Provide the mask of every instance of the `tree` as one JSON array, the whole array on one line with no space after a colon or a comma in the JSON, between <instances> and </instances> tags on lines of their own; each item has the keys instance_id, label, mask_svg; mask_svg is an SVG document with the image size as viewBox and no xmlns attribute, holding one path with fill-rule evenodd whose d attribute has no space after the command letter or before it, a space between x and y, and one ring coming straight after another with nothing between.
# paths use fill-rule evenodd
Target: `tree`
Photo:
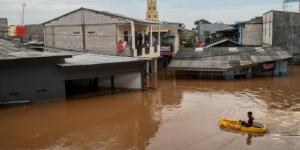
<instances>
[{"instance_id":1,"label":"tree","mask_svg":"<svg viewBox=\"0 0 300 150\"><path fill-rule=\"evenodd\" d=\"M209 24L213 24L211 22L205 19L199 19L201 20L197 20L193 23L196 25L200 24L198 23Z\"/></svg>"}]
</instances>

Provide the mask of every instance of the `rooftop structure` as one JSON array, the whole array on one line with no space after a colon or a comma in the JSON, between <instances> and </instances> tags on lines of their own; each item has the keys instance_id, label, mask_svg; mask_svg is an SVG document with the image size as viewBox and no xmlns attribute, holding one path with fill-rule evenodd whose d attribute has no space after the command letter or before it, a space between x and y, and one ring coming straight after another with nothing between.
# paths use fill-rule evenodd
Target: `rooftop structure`
<instances>
[{"instance_id":1,"label":"rooftop structure","mask_svg":"<svg viewBox=\"0 0 300 150\"><path fill-rule=\"evenodd\" d=\"M206 46L206 48L217 47L245 47L244 45L237 43L229 39L224 39L219 41Z\"/></svg>"},{"instance_id":2,"label":"rooftop structure","mask_svg":"<svg viewBox=\"0 0 300 150\"><path fill-rule=\"evenodd\" d=\"M206 48L190 49L180 50L175 57L170 63L169 68L178 71L194 71L203 73L206 75L221 75L227 78L228 73L230 75L229 79L234 78L235 75L251 75L259 72L253 72L263 64L273 64L275 68L277 62L282 63L280 62L291 58L291 55L287 52L279 48L246 47L217 47L215 48ZM279 70L280 75L287 74L287 70ZM279 71L274 68L276 71ZM280 66L281 64L277 65Z\"/></svg>"}]
</instances>

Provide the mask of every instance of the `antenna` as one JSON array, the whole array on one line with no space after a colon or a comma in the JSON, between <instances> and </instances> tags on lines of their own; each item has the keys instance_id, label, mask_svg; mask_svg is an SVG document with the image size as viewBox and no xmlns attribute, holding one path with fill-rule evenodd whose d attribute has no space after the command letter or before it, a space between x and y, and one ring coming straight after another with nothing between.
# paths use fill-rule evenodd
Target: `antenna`
<instances>
[{"instance_id":1,"label":"antenna","mask_svg":"<svg viewBox=\"0 0 300 150\"><path fill-rule=\"evenodd\" d=\"M24 25L24 13L26 5L26 3L23 3L22 6L22 25Z\"/></svg>"}]
</instances>

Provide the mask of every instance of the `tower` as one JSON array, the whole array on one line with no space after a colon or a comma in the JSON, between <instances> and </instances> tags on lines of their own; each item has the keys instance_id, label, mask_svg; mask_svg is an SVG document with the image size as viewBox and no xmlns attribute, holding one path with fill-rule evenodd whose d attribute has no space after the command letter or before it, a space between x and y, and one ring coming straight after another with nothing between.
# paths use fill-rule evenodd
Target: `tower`
<instances>
[{"instance_id":1,"label":"tower","mask_svg":"<svg viewBox=\"0 0 300 150\"><path fill-rule=\"evenodd\" d=\"M159 15L157 9L157 1L155 0L147 0L147 11L146 16L147 20L156 21L160 20L159 19Z\"/></svg>"}]
</instances>

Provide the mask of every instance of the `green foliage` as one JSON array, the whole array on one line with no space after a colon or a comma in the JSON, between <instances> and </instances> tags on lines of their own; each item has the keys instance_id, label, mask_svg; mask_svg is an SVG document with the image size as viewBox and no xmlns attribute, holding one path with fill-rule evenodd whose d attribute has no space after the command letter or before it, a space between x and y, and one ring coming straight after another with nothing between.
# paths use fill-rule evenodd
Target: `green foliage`
<instances>
[{"instance_id":1,"label":"green foliage","mask_svg":"<svg viewBox=\"0 0 300 150\"><path fill-rule=\"evenodd\" d=\"M199 19L201 20L197 20L193 23L196 25L200 24L198 23L209 24L213 24L211 22L205 19Z\"/></svg>"},{"instance_id":2,"label":"green foliage","mask_svg":"<svg viewBox=\"0 0 300 150\"><path fill-rule=\"evenodd\" d=\"M181 36L180 39L181 44L182 43L184 47L186 47L190 48L195 46L196 40L195 36Z\"/></svg>"}]
</instances>

